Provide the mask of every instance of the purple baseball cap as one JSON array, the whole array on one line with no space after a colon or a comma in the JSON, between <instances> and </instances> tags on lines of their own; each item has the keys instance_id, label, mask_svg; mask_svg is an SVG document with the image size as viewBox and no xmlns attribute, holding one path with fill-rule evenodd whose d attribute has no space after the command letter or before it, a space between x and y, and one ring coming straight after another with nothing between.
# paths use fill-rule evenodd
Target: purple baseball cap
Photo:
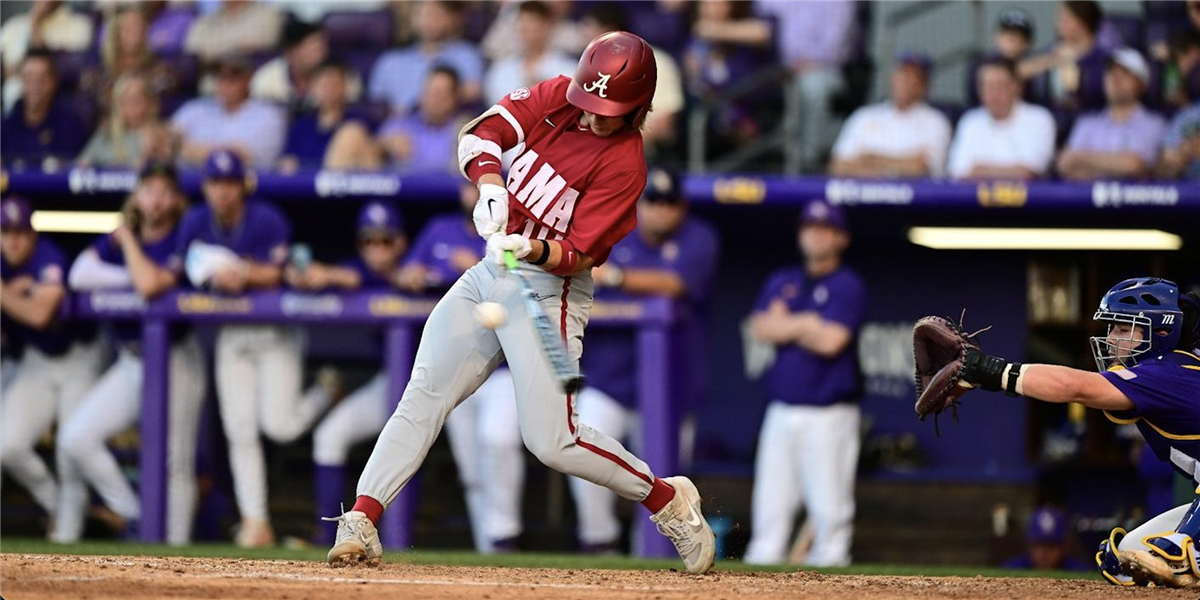
<instances>
[{"instance_id":1,"label":"purple baseball cap","mask_svg":"<svg viewBox=\"0 0 1200 600\"><path fill-rule=\"evenodd\" d=\"M903 51L897 57L897 67L902 66L910 66L919 70L928 78L932 71L933 65L933 61L927 54L917 51Z\"/></svg>"},{"instance_id":2,"label":"purple baseball cap","mask_svg":"<svg viewBox=\"0 0 1200 600\"><path fill-rule=\"evenodd\" d=\"M1059 544L1067 540L1068 530L1068 519L1064 512L1056 508L1044 507L1035 511L1031 517L1027 532L1027 542L1042 544Z\"/></svg>"},{"instance_id":3,"label":"purple baseball cap","mask_svg":"<svg viewBox=\"0 0 1200 600\"><path fill-rule=\"evenodd\" d=\"M801 225L821 224L826 225L845 231L849 230L848 221L843 210L839 207L820 199L815 199L808 202L802 210L800 220Z\"/></svg>"},{"instance_id":4,"label":"purple baseball cap","mask_svg":"<svg viewBox=\"0 0 1200 600\"><path fill-rule=\"evenodd\" d=\"M243 161L238 154L230 150L221 148L210 153L207 159L205 167L205 179L232 180L245 180L245 171Z\"/></svg>"},{"instance_id":5,"label":"purple baseball cap","mask_svg":"<svg viewBox=\"0 0 1200 600\"><path fill-rule=\"evenodd\" d=\"M0 202L0 229L11 230L32 230L31 218L32 214L32 208L30 203L23 198L15 196L11 196Z\"/></svg>"},{"instance_id":6,"label":"purple baseball cap","mask_svg":"<svg viewBox=\"0 0 1200 600\"><path fill-rule=\"evenodd\" d=\"M403 232L403 221L398 210L394 204L385 201L375 200L364 205L359 214L357 223L359 235L370 233L381 232L389 234L399 234Z\"/></svg>"}]
</instances>

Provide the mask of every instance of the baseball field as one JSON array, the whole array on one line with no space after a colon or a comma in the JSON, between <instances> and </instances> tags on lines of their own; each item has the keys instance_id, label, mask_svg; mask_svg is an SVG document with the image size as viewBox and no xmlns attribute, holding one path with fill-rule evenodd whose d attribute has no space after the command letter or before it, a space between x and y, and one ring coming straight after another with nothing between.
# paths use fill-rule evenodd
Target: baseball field
<instances>
[{"instance_id":1,"label":"baseball field","mask_svg":"<svg viewBox=\"0 0 1200 600\"><path fill-rule=\"evenodd\" d=\"M153 598L249 599L260 600L437 598L441 599L482 598L489 600L595 598L674 600L683 598L740 600L754 598L982 599L1121 598L1192 599L1197 592L1159 589L1120 589L1109 586L1092 573L1022 572L991 569L870 565L814 571L754 568L735 561L720 562L716 571L701 577L678 572L678 562L546 554L519 554L495 556L448 552L389 553L381 567L332 569L323 562L324 549L247 551L224 545L199 545L183 548L131 544L87 543L66 548L31 539L4 539L0 547L0 592L6 600L49 599L135 600Z\"/></svg>"}]
</instances>

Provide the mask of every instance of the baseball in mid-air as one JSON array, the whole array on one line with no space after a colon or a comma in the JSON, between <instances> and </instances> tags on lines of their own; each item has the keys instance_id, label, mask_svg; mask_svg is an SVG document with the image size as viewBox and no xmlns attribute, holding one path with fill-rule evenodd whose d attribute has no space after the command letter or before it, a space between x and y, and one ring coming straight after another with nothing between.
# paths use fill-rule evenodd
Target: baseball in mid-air
<instances>
[{"instance_id":1,"label":"baseball in mid-air","mask_svg":"<svg viewBox=\"0 0 1200 600\"><path fill-rule=\"evenodd\" d=\"M487 329L496 329L504 325L507 320L507 311L501 304L494 302L482 302L475 307L475 315L480 324Z\"/></svg>"}]
</instances>

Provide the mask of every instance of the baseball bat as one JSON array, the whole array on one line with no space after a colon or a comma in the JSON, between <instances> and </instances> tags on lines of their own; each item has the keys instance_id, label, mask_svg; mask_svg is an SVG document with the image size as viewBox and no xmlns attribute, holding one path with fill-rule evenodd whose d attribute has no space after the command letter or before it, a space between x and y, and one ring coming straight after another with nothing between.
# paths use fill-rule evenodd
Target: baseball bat
<instances>
[{"instance_id":1,"label":"baseball bat","mask_svg":"<svg viewBox=\"0 0 1200 600\"><path fill-rule=\"evenodd\" d=\"M536 297L534 291L526 280L519 272L519 265L512 251L504 251L504 261L508 272L516 278L520 287L527 311L532 320L540 341L540 345L564 393L575 394L583 386L584 378L574 367L566 351L565 342L549 320Z\"/></svg>"}]
</instances>

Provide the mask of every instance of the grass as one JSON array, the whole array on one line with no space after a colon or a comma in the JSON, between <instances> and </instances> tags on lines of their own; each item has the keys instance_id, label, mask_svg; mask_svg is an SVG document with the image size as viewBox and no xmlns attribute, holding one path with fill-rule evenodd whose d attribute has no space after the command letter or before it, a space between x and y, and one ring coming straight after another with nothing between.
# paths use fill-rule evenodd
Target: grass
<instances>
[{"instance_id":1,"label":"grass","mask_svg":"<svg viewBox=\"0 0 1200 600\"><path fill-rule=\"evenodd\" d=\"M250 550L241 549L229 544L200 543L182 547L125 542L89 541L67 546L54 544L41 539L4 537L0 541L0 553L145 556L168 556L312 561L324 561L326 551L322 548L293 549L277 548ZM384 562L399 564L503 567L512 568L599 569L654 570L680 569L681 565L677 560L644 559L627 557L605 557L543 553L519 553L499 555L484 555L463 551L419 551L385 553ZM864 564L849 567L816 569L820 573L854 575L994 577L1091 578L1098 578L1096 574L1055 571L1020 571L986 567L892 565L886 564ZM723 560L717 562L718 570L733 572L794 572L797 567L766 567L749 565L736 560Z\"/></svg>"}]
</instances>

